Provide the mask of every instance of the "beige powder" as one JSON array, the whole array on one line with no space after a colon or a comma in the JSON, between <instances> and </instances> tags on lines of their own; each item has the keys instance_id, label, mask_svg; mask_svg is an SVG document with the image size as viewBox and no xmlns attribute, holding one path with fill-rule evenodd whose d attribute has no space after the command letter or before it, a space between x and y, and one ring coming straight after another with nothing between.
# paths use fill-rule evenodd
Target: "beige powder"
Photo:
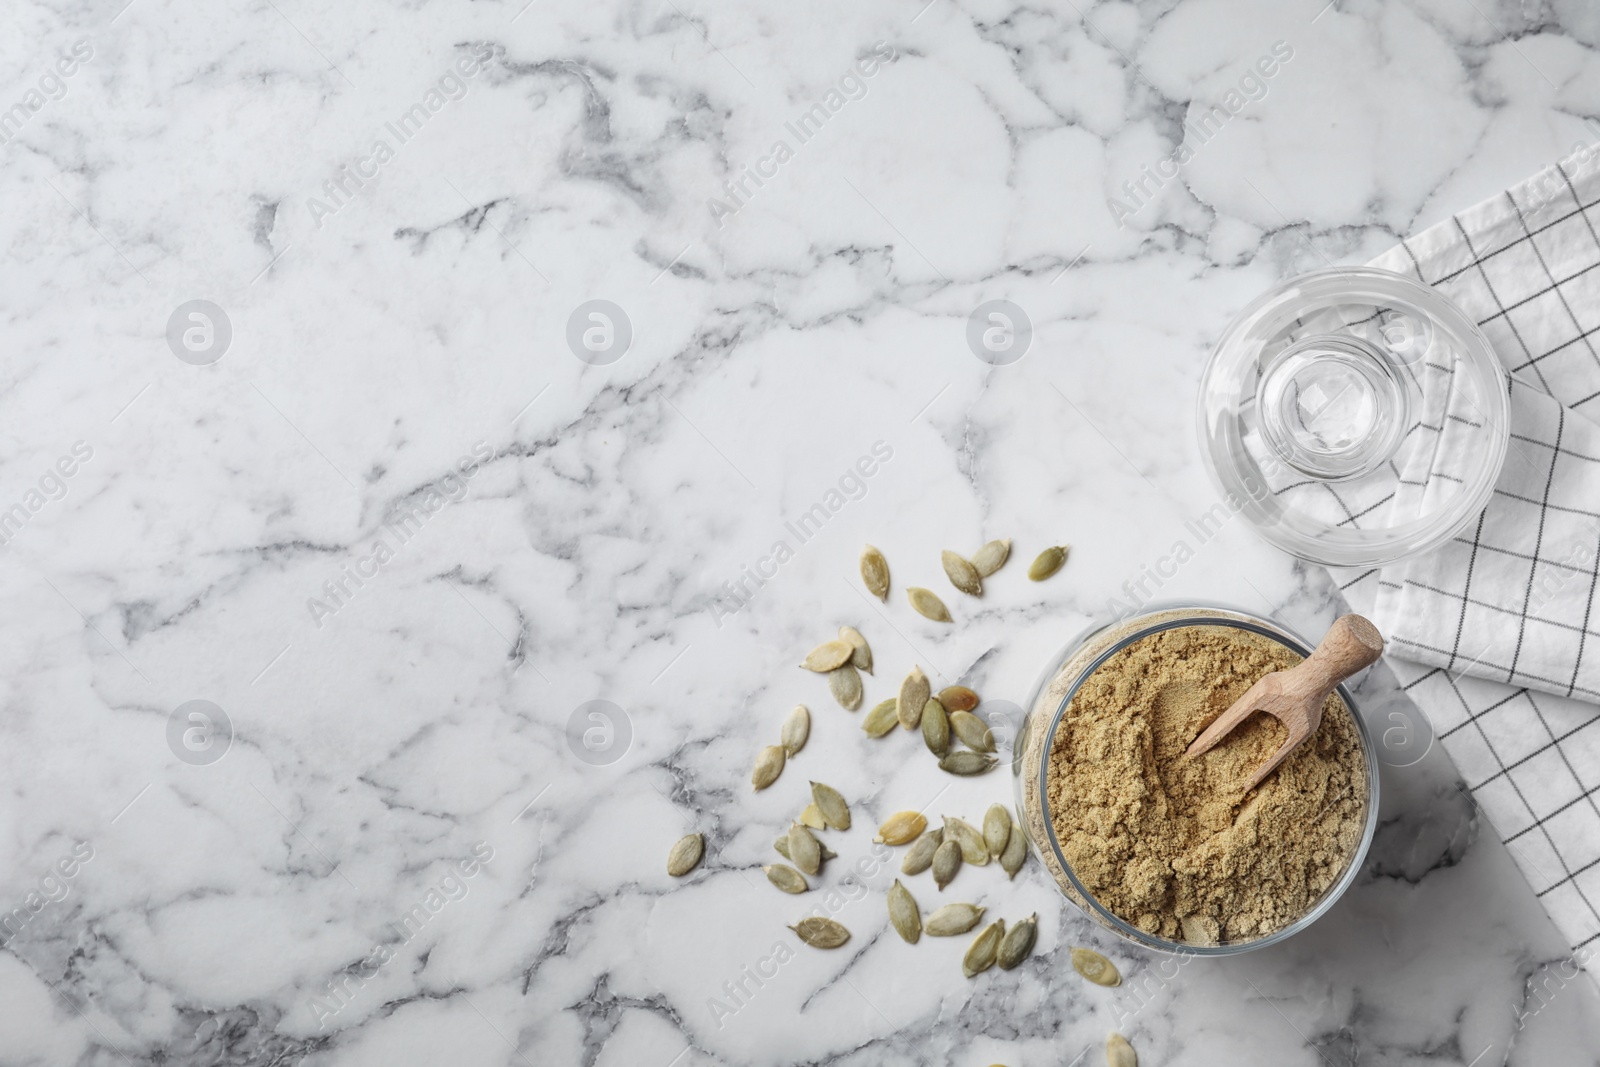
<instances>
[{"instance_id":1,"label":"beige powder","mask_svg":"<svg viewBox=\"0 0 1600 1067\"><path fill-rule=\"evenodd\" d=\"M1181 757L1192 740L1263 674L1293 666L1301 657L1272 640L1228 626L1187 626L1153 634L1116 653L1082 685L1065 711L1049 756L1047 787L1055 834L1073 871L1104 907L1136 927L1166 938L1194 943L1250 940L1283 928L1305 913L1342 874L1363 832L1368 790L1365 755L1350 713L1336 694L1329 696L1319 730L1258 788L1247 793L1241 786L1287 735L1282 723L1257 714L1209 753L1190 761ZM1061 670L1061 682L1082 661L1080 656Z\"/></svg>"}]
</instances>

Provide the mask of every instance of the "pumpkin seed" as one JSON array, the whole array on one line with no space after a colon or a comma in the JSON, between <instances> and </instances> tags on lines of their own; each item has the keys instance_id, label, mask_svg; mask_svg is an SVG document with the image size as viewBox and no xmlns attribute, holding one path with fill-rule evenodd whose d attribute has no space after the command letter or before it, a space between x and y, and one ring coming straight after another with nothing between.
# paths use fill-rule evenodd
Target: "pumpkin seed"
<instances>
[{"instance_id":1,"label":"pumpkin seed","mask_svg":"<svg viewBox=\"0 0 1600 1067\"><path fill-rule=\"evenodd\" d=\"M865 717L861 726L871 737L878 738L882 737L892 730L898 724L897 703L896 698L889 698L876 705Z\"/></svg>"},{"instance_id":2,"label":"pumpkin seed","mask_svg":"<svg viewBox=\"0 0 1600 1067\"><path fill-rule=\"evenodd\" d=\"M977 707L980 701L977 693L968 687L956 685L945 688L937 694L937 698L949 712L964 711L971 711Z\"/></svg>"},{"instance_id":3,"label":"pumpkin seed","mask_svg":"<svg viewBox=\"0 0 1600 1067\"><path fill-rule=\"evenodd\" d=\"M871 674L873 663L871 650L863 635L853 627L847 626L841 626L839 630L839 637L848 642L852 647L851 663L859 670Z\"/></svg>"},{"instance_id":4,"label":"pumpkin seed","mask_svg":"<svg viewBox=\"0 0 1600 1067\"><path fill-rule=\"evenodd\" d=\"M886 601L889 589L889 570L887 562L880 550L869 544L864 547L860 560L860 572L864 583L870 593Z\"/></svg>"},{"instance_id":5,"label":"pumpkin seed","mask_svg":"<svg viewBox=\"0 0 1600 1067\"><path fill-rule=\"evenodd\" d=\"M936 756L942 757L948 753L950 733L948 717L942 704L935 698L930 697L925 704L921 717L921 727L924 741L928 749Z\"/></svg>"},{"instance_id":6,"label":"pumpkin seed","mask_svg":"<svg viewBox=\"0 0 1600 1067\"><path fill-rule=\"evenodd\" d=\"M1106 1041L1106 1058L1108 1067L1137 1067L1137 1055L1130 1043L1121 1034L1113 1032L1108 1034Z\"/></svg>"},{"instance_id":7,"label":"pumpkin seed","mask_svg":"<svg viewBox=\"0 0 1600 1067\"><path fill-rule=\"evenodd\" d=\"M896 846L910 843L923 833L927 825L926 817L917 811L906 810L895 813L882 823L874 840L881 843Z\"/></svg>"},{"instance_id":8,"label":"pumpkin seed","mask_svg":"<svg viewBox=\"0 0 1600 1067\"><path fill-rule=\"evenodd\" d=\"M1101 986L1114 987L1120 984L1120 975L1114 964L1104 956L1090 949L1073 947L1070 954L1072 966L1082 977Z\"/></svg>"},{"instance_id":9,"label":"pumpkin seed","mask_svg":"<svg viewBox=\"0 0 1600 1067\"><path fill-rule=\"evenodd\" d=\"M923 709L931 694L931 688L927 679L919 666L914 666L902 682L897 699L897 714L902 727L908 730L918 727Z\"/></svg>"},{"instance_id":10,"label":"pumpkin seed","mask_svg":"<svg viewBox=\"0 0 1600 1067\"><path fill-rule=\"evenodd\" d=\"M985 814L983 825L983 840L991 856L998 857L1002 855L1009 841L1012 820L1004 806L997 803L992 805Z\"/></svg>"},{"instance_id":11,"label":"pumpkin seed","mask_svg":"<svg viewBox=\"0 0 1600 1067\"><path fill-rule=\"evenodd\" d=\"M790 859L788 841L788 834L784 833L774 840L774 849L786 859ZM827 844L819 841L820 854L823 862L837 858L837 853L827 846Z\"/></svg>"},{"instance_id":12,"label":"pumpkin seed","mask_svg":"<svg viewBox=\"0 0 1600 1067\"><path fill-rule=\"evenodd\" d=\"M919 909L913 897L900 881L896 880L888 891L887 898L888 909L891 922L904 941L913 944L917 943L922 933L922 923Z\"/></svg>"},{"instance_id":13,"label":"pumpkin seed","mask_svg":"<svg viewBox=\"0 0 1600 1067\"><path fill-rule=\"evenodd\" d=\"M801 665L805 669L820 673L832 671L850 660L854 651L850 642L841 638L824 642L810 651Z\"/></svg>"},{"instance_id":14,"label":"pumpkin seed","mask_svg":"<svg viewBox=\"0 0 1600 1067\"><path fill-rule=\"evenodd\" d=\"M1201 945L1210 945L1216 943L1220 934L1220 927L1216 920L1207 916L1197 915L1187 915L1179 919L1184 941L1190 944Z\"/></svg>"},{"instance_id":15,"label":"pumpkin seed","mask_svg":"<svg viewBox=\"0 0 1600 1067\"><path fill-rule=\"evenodd\" d=\"M1054 575L1065 562L1070 546L1051 546L1040 553L1029 567L1028 576L1033 581L1043 581Z\"/></svg>"},{"instance_id":16,"label":"pumpkin seed","mask_svg":"<svg viewBox=\"0 0 1600 1067\"><path fill-rule=\"evenodd\" d=\"M821 850L819 842L809 829L798 823L791 825L788 835L788 858L805 874L815 876L819 874L821 865Z\"/></svg>"},{"instance_id":17,"label":"pumpkin seed","mask_svg":"<svg viewBox=\"0 0 1600 1067\"><path fill-rule=\"evenodd\" d=\"M853 665L846 663L828 673L830 690L838 703L847 710L854 711L860 707L863 699L863 689L860 676Z\"/></svg>"},{"instance_id":18,"label":"pumpkin seed","mask_svg":"<svg viewBox=\"0 0 1600 1067\"><path fill-rule=\"evenodd\" d=\"M997 955L997 962L1002 969L1011 970L1023 962L1031 953L1035 943L1037 934L1037 914L1034 913L1008 930L1001 941Z\"/></svg>"},{"instance_id":19,"label":"pumpkin seed","mask_svg":"<svg viewBox=\"0 0 1600 1067\"><path fill-rule=\"evenodd\" d=\"M983 546L971 557L971 564L980 576L986 578L996 572L1008 559L1011 543L1011 539L991 540Z\"/></svg>"},{"instance_id":20,"label":"pumpkin seed","mask_svg":"<svg viewBox=\"0 0 1600 1067\"><path fill-rule=\"evenodd\" d=\"M951 712L950 723L952 732L968 747L978 752L991 753L995 751L995 746L992 731L981 718L969 711Z\"/></svg>"},{"instance_id":21,"label":"pumpkin seed","mask_svg":"<svg viewBox=\"0 0 1600 1067\"><path fill-rule=\"evenodd\" d=\"M784 892L792 894L797 894L805 892L809 889L809 885L799 871L785 864L772 864L763 868L770 883Z\"/></svg>"},{"instance_id":22,"label":"pumpkin seed","mask_svg":"<svg viewBox=\"0 0 1600 1067\"><path fill-rule=\"evenodd\" d=\"M766 788L776 781L784 768L785 760L785 752L782 746L775 745L765 747L758 753L751 779L754 789L758 791Z\"/></svg>"},{"instance_id":23,"label":"pumpkin seed","mask_svg":"<svg viewBox=\"0 0 1600 1067\"><path fill-rule=\"evenodd\" d=\"M797 820L810 829L824 829L827 824L815 803L808 803Z\"/></svg>"},{"instance_id":24,"label":"pumpkin seed","mask_svg":"<svg viewBox=\"0 0 1600 1067\"><path fill-rule=\"evenodd\" d=\"M974 776L986 773L999 763L996 758L971 751L955 751L942 758L939 763L940 768L947 772L961 776Z\"/></svg>"},{"instance_id":25,"label":"pumpkin seed","mask_svg":"<svg viewBox=\"0 0 1600 1067\"><path fill-rule=\"evenodd\" d=\"M790 927L804 943L812 947L827 949L837 948L849 940L850 933L843 925L832 919L821 917L809 917Z\"/></svg>"},{"instance_id":26,"label":"pumpkin seed","mask_svg":"<svg viewBox=\"0 0 1600 1067\"><path fill-rule=\"evenodd\" d=\"M1010 828L1007 844L999 859L1001 867L1008 874L1008 878L1013 879L1024 864L1027 853L1027 843L1019 826L1014 821Z\"/></svg>"},{"instance_id":27,"label":"pumpkin seed","mask_svg":"<svg viewBox=\"0 0 1600 1067\"><path fill-rule=\"evenodd\" d=\"M937 888L941 891L956 875L962 862L962 854L959 844L952 840L944 840L935 850L931 865Z\"/></svg>"},{"instance_id":28,"label":"pumpkin seed","mask_svg":"<svg viewBox=\"0 0 1600 1067\"><path fill-rule=\"evenodd\" d=\"M904 857L901 867L903 873L909 875L920 874L931 866L935 853L943 839L942 830L935 828L924 832L913 844Z\"/></svg>"},{"instance_id":29,"label":"pumpkin seed","mask_svg":"<svg viewBox=\"0 0 1600 1067\"><path fill-rule=\"evenodd\" d=\"M827 826L840 830L849 830L851 825L851 816L843 796L830 786L814 781L810 783L813 800Z\"/></svg>"},{"instance_id":30,"label":"pumpkin seed","mask_svg":"<svg viewBox=\"0 0 1600 1067\"><path fill-rule=\"evenodd\" d=\"M810 725L810 713L804 705L796 705L786 718L780 731L780 740L787 757L792 757L802 749L808 740Z\"/></svg>"},{"instance_id":31,"label":"pumpkin seed","mask_svg":"<svg viewBox=\"0 0 1600 1067\"><path fill-rule=\"evenodd\" d=\"M957 589L969 595L982 596L982 583L980 574L972 563L953 551L945 550L941 552L941 563L948 578Z\"/></svg>"},{"instance_id":32,"label":"pumpkin seed","mask_svg":"<svg viewBox=\"0 0 1600 1067\"><path fill-rule=\"evenodd\" d=\"M674 844L669 852L667 867L668 874L673 877L680 877L687 874L699 864L703 854L703 836L699 833L691 833L681 838Z\"/></svg>"},{"instance_id":33,"label":"pumpkin seed","mask_svg":"<svg viewBox=\"0 0 1600 1067\"><path fill-rule=\"evenodd\" d=\"M947 608L937 595L924 587L909 587L907 591L909 601L914 610L924 617L934 621L949 623L951 619Z\"/></svg>"},{"instance_id":34,"label":"pumpkin seed","mask_svg":"<svg viewBox=\"0 0 1600 1067\"><path fill-rule=\"evenodd\" d=\"M993 966L997 958L999 946L1005 932L1004 920L1000 919L986 927L971 944L963 958L962 967L965 976L971 978Z\"/></svg>"},{"instance_id":35,"label":"pumpkin seed","mask_svg":"<svg viewBox=\"0 0 1600 1067\"><path fill-rule=\"evenodd\" d=\"M960 818L944 816L944 836L947 841L952 840L958 844L964 862L978 866L987 865L991 860L983 837L974 827Z\"/></svg>"},{"instance_id":36,"label":"pumpkin seed","mask_svg":"<svg viewBox=\"0 0 1600 1067\"><path fill-rule=\"evenodd\" d=\"M967 903L951 903L941 907L929 916L924 927L929 936L956 936L968 932L975 927L987 908Z\"/></svg>"}]
</instances>

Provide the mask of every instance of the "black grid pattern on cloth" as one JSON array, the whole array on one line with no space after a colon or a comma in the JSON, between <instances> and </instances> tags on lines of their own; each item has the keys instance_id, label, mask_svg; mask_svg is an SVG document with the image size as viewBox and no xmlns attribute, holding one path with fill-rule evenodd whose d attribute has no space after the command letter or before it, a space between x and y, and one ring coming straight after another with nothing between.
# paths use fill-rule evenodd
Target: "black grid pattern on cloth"
<instances>
[{"instance_id":1,"label":"black grid pattern on cloth","mask_svg":"<svg viewBox=\"0 0 1600 1067\"><path fill-rule=\"evenodd\" d=\"M1335 573L1341 589L1354 605L1370 604L1383 589L1401 589L1433 617L1454 620L1454 635L1443 625L1431 640L1396 641L1393 652L1425 661L1390 660L1408 695L1422 708L1463 776L1469 795L1504 841L1539 899L1574 950L1600 942L1600 693L1578 683L1582 664L1600 654L1600 613L1592 610L1600 584L1600 500L1551 499L1554 490L1581 468L1600 465L1600 457L1574 446L1572 428L1600 420L1600 237L1600 161L1560 165L1561 192L1542 198L1532 180L1408 239L1374 264L1408 274L1440 290L1479 324L1513 378L1511 389L1543 392L1559 401L1560 412L1544 426L1514 424L1508 462L1518 473L1502 479L1485 514L1439 553L1446 566L1432 568L1432 582L1378 569ZM1584 608L1565 617L1541 617L1535 590L1544 568L1560 568L1569 595ZM1561 640L1573 670L1565 677L1542 677L1527 670L1526 652ZM1462 646L1470 613L1474 620L1494 619L1508 638L1483 651ZM1558 557L1550 529L1573 533L1593 551L1586 561Z\"/></svg>"},{"instance_id":2,"label":"black grid pattern on cloth","mask_svg":"<svg viewBox=\"0 0 1600 1067\"><path fill-rule=\"evenodd\" d=\"M1498 833L1534 890L1574 949L1600 941L1600 706L1455 674L1443 668L1417 666L1417 676L1402 682L1406 692L1428 712L1438 738L1457 763L1473 799Z\"/></svg>"},{"instance_id":3,"label":"black grid pattern on cloth","mask_svg":"<svg viewBox=\"0 0 1600 1067\"><path fill-rule=\"evenodd\" d=\"M1600 319L1600 291L1569 295L1562 287L1588 275L1587 269L1551 269L1557 250L1541 250L1538 237L1582 224L1580 247L1587 255L1586 266L1600 266L1600 239L1587 213L1600 205L1600 182L1586 181L1596 189L1585 199L1563 169L1562 174L1575 208L1553 222L1533 227L1512 191L1503 194L1499 225L1488 227L1489 244L1477 239L1459 214L1449 221L1472 262L1430 281L1407 242L1403 242L1416 275L1445 293L1485 329L1503 363L1519 377L1510 388L1531 387L1525 376L1531 372L1540 390L1562 401L1551 437L1514 432L1512 448L1529 478L1511 485L1503 478L1485 514L1499 509L1505 501L1534 505L1536 533L1532 554L1485 539L1482 517L1470 537L1456 540L1468 546L1468 563L1460 590L1447 590L1405 578L1409 592L1458 601L1455 639L1448 648L1415 641L1398 642L1446 658L1445 667L1455 669L1466 655L1475 674L1501 673L1506 683L1525 684L1600 701L1600 691L1577 684L1585 656L1592 653L1589 611L1579 626L1529 613L1541 564L1566 568L1564 560L1542 556L1552 493L1562 462L1600 463L1593 457L1563 447L1567 420L1566 409L1600 393L1600 359L1575 308L1579 295L1594 304L1594 315ZM1569 678L1558 678L1518 668L1531 628L1534 640L1548 637L1547 629L1574 630L1577 639ZM1509 603L1491 596L1473 597L1473 583L1480 552L1516 557L1527 572L1518 601ZM1516 640L1507 659L1505 648L1462 652L1461 641L1468 612L1475 608L1516 618ZM1547 375L1542 362L1557 352L1580 346L1579 360L1559 376ZM1581 514L1592 520L1591 535L1600 558L1600 513L1558 505L1561 512ZM1532 309L1540 317L1519 323L1511 308ZM1586 571L1590 606L1597 586L1593 566ZM1514 219L1519 235L1503 241L1506 219ZM1564 268L1573 257L1573 249L1563 245L1558 251Z\"/></svg>"}]
</instances>

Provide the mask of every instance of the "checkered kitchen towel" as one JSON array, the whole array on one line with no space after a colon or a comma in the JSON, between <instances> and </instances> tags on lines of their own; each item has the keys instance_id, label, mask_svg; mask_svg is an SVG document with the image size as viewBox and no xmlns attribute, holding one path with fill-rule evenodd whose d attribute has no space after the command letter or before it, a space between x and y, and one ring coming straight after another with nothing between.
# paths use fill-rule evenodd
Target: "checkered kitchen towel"
<instances>
[{"instance_id":1,"label":"checkered kitchen towel","mask_svg":"<svg viewBox=\"0 0 1600 1067\"><path fill-rule=\"evenodd\" d=\"M1485 512L1452 542L1418 559L1364 572L1334 572L1352 607L1370 616L1390 640L1391 664L1418 705L1580 961L1600 955L1600 599L1597 564L1600 559L1600 153L1582 154L1415 236L1372 263L1435 286L1481 326L1511 376L1511 442L1503 472Z\"/></svg>"}]
</instances>

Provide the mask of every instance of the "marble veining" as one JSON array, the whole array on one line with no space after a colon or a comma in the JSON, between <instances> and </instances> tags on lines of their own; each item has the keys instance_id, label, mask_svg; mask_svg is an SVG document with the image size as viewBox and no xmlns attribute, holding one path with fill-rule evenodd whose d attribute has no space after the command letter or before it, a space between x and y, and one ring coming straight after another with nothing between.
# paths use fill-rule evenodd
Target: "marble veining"
<instances>
[{"instance_id":1,"label":"marble veining","mask_svg":"<svg viewBox=\"0 0 1600 1067\"><path fill-rule=\"evenodd\" d=\"M1358 262L1593 140L1600 109L1600 20L1571 0L1014 5L946 0L809 5L575 4L557 0L358 4L27 1L9 11L0 102L5 350L0 425L0 1064L1094 1064L1110 1028L1131 1038L1143 1064L1579 1064L1600 1062L1600 1002L1441 751L1383 771L1382 826L1360 879L1332 914L1284 946L1222 962L1165 960L1120 947L1063 903L1041 872L964 871L943 895L914 879L918 900L974 899L1010 920L1039 912L1039 951L1018 970L961 978L962 938L900 944L881 901L899 866L869 842L877 821L904 806L975 818L1011 791L1003 775L950 781L905 734L871 743L797 660L843 622L860 627L876 651L868 708L911 667L978 689L1005 748L1037 672L1112 601L1203 597L1272 612L1311 634L1340 610L1333 586L1230 523L1200 539L1185 524L1214 503L1194 449L1193 394L1205 351L1236 309L1282 276L1334 262ZM807 898L779 895L759 871L815 776L845 792L858 821ZM948 589L937 554L1011 536L1018 554L978 602ZM751 794L749 764L796 701L813 709L813 739L770 790ZM809 951L783 929L815 906L854 930L843 950ZM1066 964L1075 943L1112 954L1128 979L1118 991L1087 989ZM853 578L866 541L890 558L895 592L880 606ZM1359 692L1377 725L1412 707L1385 666ZM663 870L669 843L692 829L706 834L706 862L678 882ZM908 584L938 588L958 620L941 628L904 606ZM1034 551L1066 540L1072 561L1048 584L1022 575Z\"/></svg>"}]
</instances>

